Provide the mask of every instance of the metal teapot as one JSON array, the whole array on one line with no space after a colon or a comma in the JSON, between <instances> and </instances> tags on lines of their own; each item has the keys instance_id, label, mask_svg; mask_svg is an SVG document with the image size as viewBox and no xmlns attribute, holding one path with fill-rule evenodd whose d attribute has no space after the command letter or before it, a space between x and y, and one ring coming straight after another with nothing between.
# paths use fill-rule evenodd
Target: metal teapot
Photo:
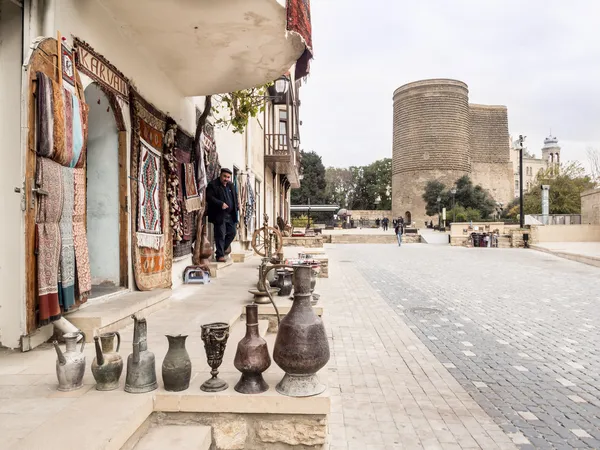
<instances>
[{"instance_id":1,"label":"metal teapot","mask_svg":"<svg viewBox=\"0 0 600 450\"><path fill-rule=\"evenodd\" d=\"M92 361L91 369L96 383L96 389L102 391L107 391L116 389L119 385L119 380L123 370L123 362L122 357L118 354L121 339L119 332L110 332L94 337L95 342L96 358ZM114 344L115 336L117 339L117 345L115 350Z\"/></svg>"}]
</instances>

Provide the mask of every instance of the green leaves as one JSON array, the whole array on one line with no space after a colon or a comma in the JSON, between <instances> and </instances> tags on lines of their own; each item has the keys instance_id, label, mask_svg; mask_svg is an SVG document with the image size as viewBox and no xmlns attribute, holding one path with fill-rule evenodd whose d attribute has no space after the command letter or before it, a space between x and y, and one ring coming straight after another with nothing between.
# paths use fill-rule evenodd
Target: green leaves
<instances>
[{"instance_id":1,"label":"green leaves","mask_svg":"<svg viewBox=\"0 0 600 450\"><path fill-rule=\"evenodd\" d=\"M245 130L248 124L249 119L255 117L260 113L264 112L265 108L265 96L268 87L272 85L272 82L255 88L243 90L221 95L219 103L213 107L213 114L215 117L215 125L222 127L232 127L234 133L242 134Z\"/></svg>"}]
</instances>

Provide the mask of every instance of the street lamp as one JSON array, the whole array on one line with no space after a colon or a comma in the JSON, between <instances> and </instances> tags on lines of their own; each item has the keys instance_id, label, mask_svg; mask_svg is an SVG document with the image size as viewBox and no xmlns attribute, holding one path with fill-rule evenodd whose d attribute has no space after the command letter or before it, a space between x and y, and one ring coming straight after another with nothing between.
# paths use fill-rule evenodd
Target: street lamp
<instances>
[{"instance_id":1,"label":"street lamp","mask_svg":"<svg viewBox=\"0 0 600 450\"><path fill-rule=\"evenodd\" d=\"M441 230L441 197L439 196L437 197L438 213L438 230Z\"/></svg>"},{"instance_id":2,"label":"street lamp","mask_svg":"<svg viewBox=\"0 0 600 450\"><path fill-rule=\"evenodd\" d=\"M273 103L277 104L284 101L290 86L290 81L288 77L283 75L274 81L273 85L268 87L269 98L272 99Z\"/></svg>"},{"instance_id":3,"label":"street lamp","mask_svg":"<svg viewBox=\"0 0 600 450\"><path fill-rule=\"evenodd\" d=\"M455 219L455 196L457 192L457 188L453 187L450 192L451 192L453 201L452 201L453 219L453 224L456 220Z\"/></svg>"},{"instance_id":4,"label":"street lamp","mask_svg":"<svg viewBox=\"0 0 600 450\"><path fill-rule=\"evenodd\" d=\"M523 151L524 149L523 144L526 137L527 136L519 135L519 140L518 138L519 147L515 150L519 151L519 203L520 225L520 229L524 228L524 218L523 195Z\"/></svg>"}]
</instances>

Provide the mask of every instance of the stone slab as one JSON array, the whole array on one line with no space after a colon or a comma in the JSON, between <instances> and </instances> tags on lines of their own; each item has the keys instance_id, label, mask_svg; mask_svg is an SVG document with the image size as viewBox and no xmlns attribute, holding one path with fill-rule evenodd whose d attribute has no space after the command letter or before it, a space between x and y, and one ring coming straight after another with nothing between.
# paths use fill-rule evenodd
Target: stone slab
<instances>
[{"instance_id":1,"label":"stone slab","mask_svg":"<svg viewBox=\"0 0 600 450\"><path fill-rule=\"evenodd\" d=\"M169 449L176 450L209 450L212 442L212 436L211 427L205 426L192 426L188 425L184 426L171 425L152 428L141 439L134 450L165 450Z\"/></svg>"}]
</instances>

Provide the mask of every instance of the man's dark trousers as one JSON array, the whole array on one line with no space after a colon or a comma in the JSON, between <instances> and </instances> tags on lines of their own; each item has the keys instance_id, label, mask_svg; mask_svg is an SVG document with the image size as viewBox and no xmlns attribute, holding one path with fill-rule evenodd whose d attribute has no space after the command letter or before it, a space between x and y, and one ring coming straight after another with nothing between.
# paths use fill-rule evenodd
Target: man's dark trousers
<instances>
[{"instance_id":1,"label":"man's dark trousers","mask_svg":"<svg viewBox=\"0 0 600 450\"><path fill-rule=\"evenodd\" d=\"M225 214L222 222L214 224L214 236L216 251L216 259L223 258L225 255L225 250L230 246L234 239L236 234L236 226L229 214Z\"/></svg>"}]
</instances>

